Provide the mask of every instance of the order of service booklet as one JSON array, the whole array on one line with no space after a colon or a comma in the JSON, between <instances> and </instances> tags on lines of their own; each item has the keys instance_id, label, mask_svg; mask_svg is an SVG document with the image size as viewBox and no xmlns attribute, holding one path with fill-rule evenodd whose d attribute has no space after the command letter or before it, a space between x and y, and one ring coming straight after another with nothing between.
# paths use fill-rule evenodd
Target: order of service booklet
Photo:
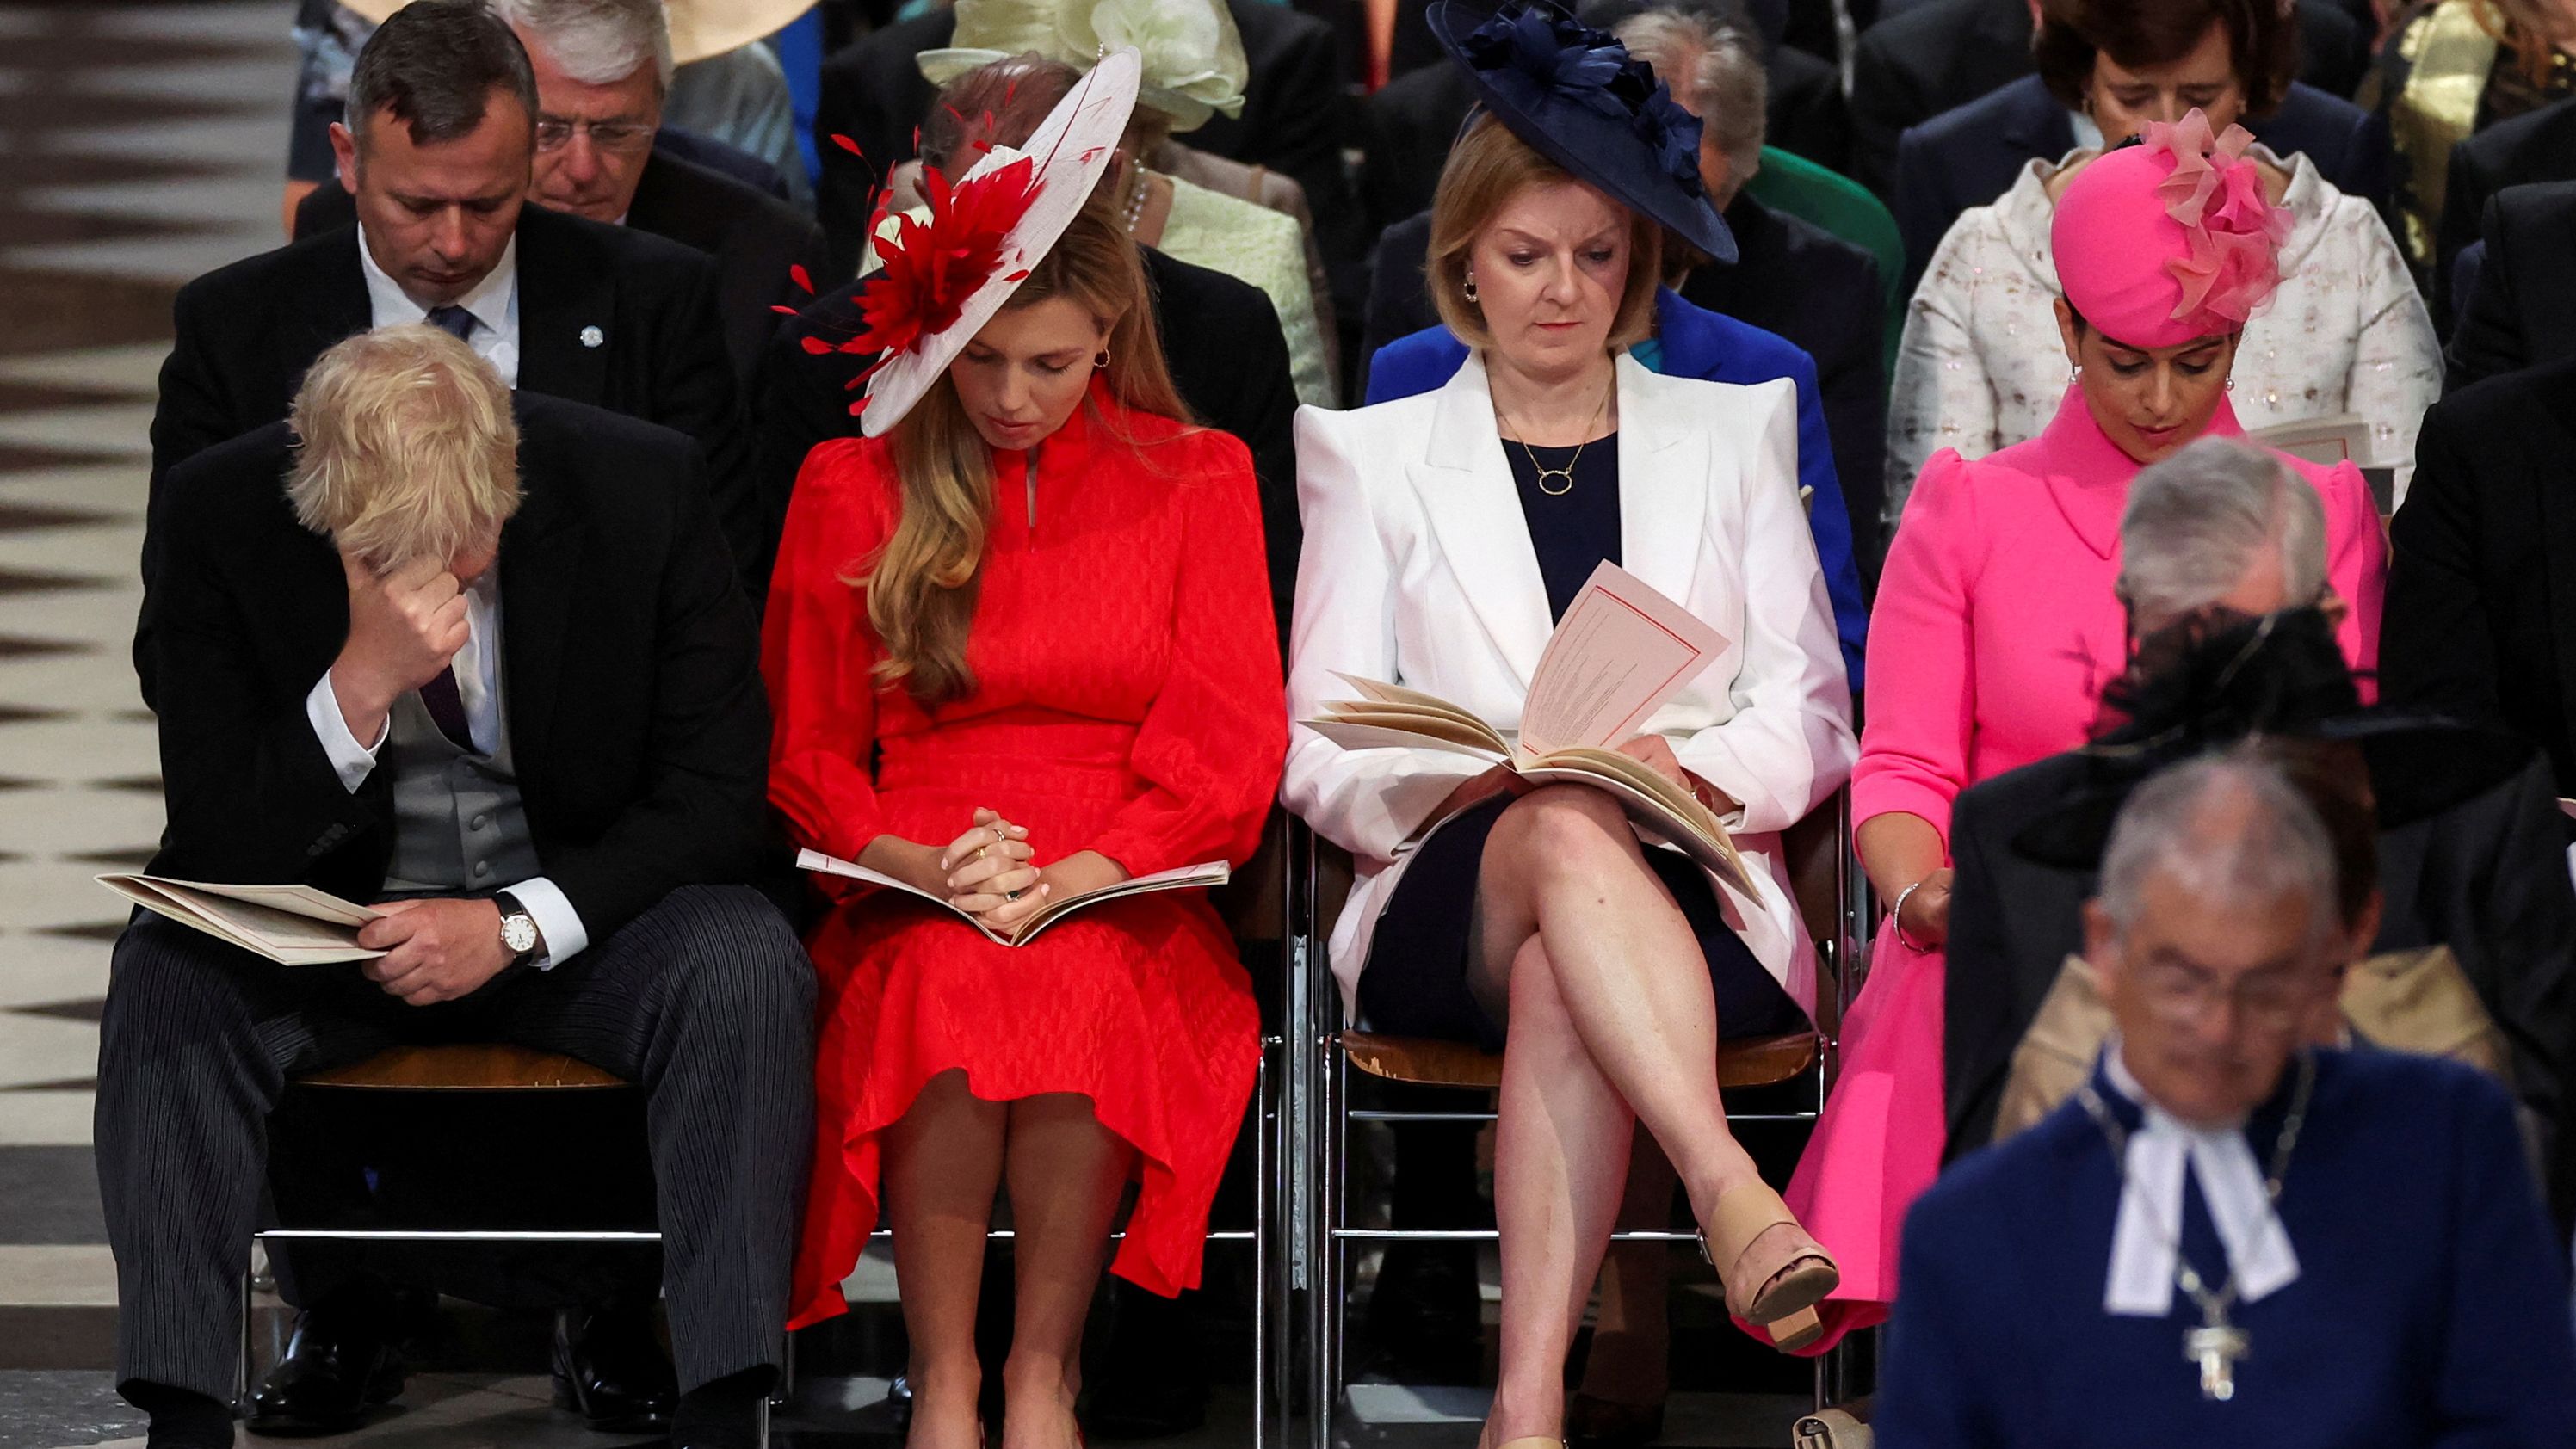
<instances>
[{"instance_id":1,"label":"order of service booklet","mask_svg":"<svg viewBox=\"0 0 2576 1449\"><path fill-rule=\"evenodd\" d=\"M305 884L230 884L183 881L144 874L111 874L95 877L107 889L158 914L286 966L315 965L372 959L388 953L357 945L358 930L383 913L347 901Z\"/></svg>"},{"instance_id":2,"label":"order of service booklet","mask_svg":"<svg viewBox=\"0 0 2576 1449\"><path fill-rule=\"evenodd\" d=\"M1344 748L1436 748L1483 758L1533 783L1579 783L1606 791L1623 805L1642 832L1679 848L1743 892L1754 892L1751 879L1724 825L1689 791L1618 748L1725 646L1716 630L1617 565L1604 561L1591 575L1552 633L1533 675L1515 738L1461 707L1420 690L1339 674L1363 698L1326 702L1324 716L1302 723Z\"/></svg>"},{"instance_id":3,"label":"order of service booklet","mask_svg":"<svg viewBox=\"0 0 2576 1449\"><path fill-rule=\"evenodd\" d=\"M859 880L878 887L903 892L946 909L993 941L1004 946L1024 946L1046 928L1087 907L1107 901L1166 890L1224 885L1230 879L1230 865L1220 860L1134 877L1097 889L1051 900L1024 919L1014 934L996 931L977 916L955 906L946 898L855 863L809 849L800 850L796 862L799 869Z\"/></svg>"}]
</instances>

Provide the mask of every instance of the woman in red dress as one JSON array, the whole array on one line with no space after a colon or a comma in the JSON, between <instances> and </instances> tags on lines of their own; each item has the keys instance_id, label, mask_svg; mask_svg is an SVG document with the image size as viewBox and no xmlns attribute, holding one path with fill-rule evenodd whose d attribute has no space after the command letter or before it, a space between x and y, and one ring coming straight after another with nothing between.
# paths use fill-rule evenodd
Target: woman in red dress
<instances>
[{"instance_id":1,"label":"woman in red dress","mask_svg":"<svg viewBox=\"0 0 2576 1449\"><path fill-rule=\"evenodd\" d=\"M953 264L909 268L901 245L868 300L872 343L891 343L861 416L866 436L818 446L798 476L768 607L764 666L776 715L771 790L800 843L930 891L1007 936L1046 901L1156 871L1251 854L1279 776L1286 732L1253 473L1239 440L1180 422L1135 250L1103 207L1083 204L1099 169L1084 136L1132 92L1132 51L1108 57L1016 156L993 152L914 231L909 255ZM932 901L866 888L845 893L808 940L821 977L817 1148L795 1285L795 1326L845 1311L839 1288L881 1215L891 1230L911 1353L913 1446L981 1446L974 1320L992 1202L1007 1183L1016 1238L1016 1325L1003 1379L1007 1446L1074 1445L1077 1344L1124 1188L1139 1184L1114 1271L1166 1296L1197 1284L1208 1209L1257 1074L1258 1020L1246 973L1202 891L1163 891L1086 908L1019 946L1001 946ZM1008 232L961 281L953 261L999 209ZM1026 216L1008 220L1020 186L1005 163L1026 159L1037 179Z\"/></svg>"}]
</instances>

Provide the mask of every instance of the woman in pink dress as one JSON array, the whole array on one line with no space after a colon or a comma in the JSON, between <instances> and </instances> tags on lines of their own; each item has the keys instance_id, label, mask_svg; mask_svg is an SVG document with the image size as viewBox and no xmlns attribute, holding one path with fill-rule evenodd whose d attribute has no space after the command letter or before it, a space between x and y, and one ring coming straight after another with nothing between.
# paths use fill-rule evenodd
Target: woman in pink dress
<instances>
[{"instance_id":1,"label":"woman in pink dress","mask_svg":"<svg viewBox=\"0 0 2576 1449\"><path fill-rule=\"evenodd\" d=\"M1842 1264L1842 1284L1824 1306L1825 1333L1800 1351L1821 1352L1847 1332L1883 1321L1893 1296L1903 1212L1936 1174L1943 1146L1942 1011L1950 879L1946 838L1953 799L1969 785L2083 742L2103 685L2120 675L2129 651L2124 608L2114 593L2119 519L2135 473L2202 435L2241 436L2226 388L2244 322L2280 281L2275 258L2289 218L2268 199L2239 127L2215 138L2197 110L2084 167L2059 200L2051 232L2062 292L2055 311L2073 373L2054 419L2039 437L1971 462L1946 449L1924 466L1888 555L1872 621L1870 710L1852 786L1857 848L1873 886L1892 909L1878 932L1868 980L1842 1026L1842 1071L1786 1196L1791 1209ZM2325 467L2282 456L2324 499L2332 589L2348 608L2338 637L2357 668L2374 666L2387 551L2372 496L2351 463Z\"/></svg>"}]
</instances>

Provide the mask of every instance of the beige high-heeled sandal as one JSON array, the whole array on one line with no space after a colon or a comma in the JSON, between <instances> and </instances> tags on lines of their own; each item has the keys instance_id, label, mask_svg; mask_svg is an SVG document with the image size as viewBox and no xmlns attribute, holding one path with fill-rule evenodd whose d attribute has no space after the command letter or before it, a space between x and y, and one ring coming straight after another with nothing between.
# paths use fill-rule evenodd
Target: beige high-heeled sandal
<instances>
[{"instance_id":1,"label":"beige high-heeled sandal","mask_svg":"<svg viewBox=\"0 0 2576 1449\"><path fill-rule=\"evenodd\" d=\"M1704 1258L1720 1272L1730 1313L1769 1331L1775 1347L1788 1352L1807 1346L1822 1334L1822 1324L1814 1308L1839 1285L1839 1267L1828 1253L1800 1226L1776 1191L1756 1180L1727 1191L1715 1205L1712 1224L1700 1230L1699 1243ZM1772 1232L1785 1225L1791 1232Z\"/></svg>"}]
</instances>

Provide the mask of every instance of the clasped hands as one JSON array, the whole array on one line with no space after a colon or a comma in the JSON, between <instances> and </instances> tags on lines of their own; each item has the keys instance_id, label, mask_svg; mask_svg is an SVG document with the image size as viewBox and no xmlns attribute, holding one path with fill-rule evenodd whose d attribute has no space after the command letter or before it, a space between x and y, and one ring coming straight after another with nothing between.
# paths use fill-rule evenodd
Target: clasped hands
<instances>
[{"instance_id":1,"label":"clasped hands","mask_svg":"<svg viewBox=\"0 0 2576 1449\"><path fill-rule=\"evenodd\" d=\"M883 857L883 863L866 862L948 902L1003 936L1016 936L1023 925L1059 893L1076 894L1125 880L1126 871L1098 851L1079 851L1041 868L1031 864L1036 853L1027 828L1007 821L996 810L977 808L971 826L944 847L930 847L888 836L873 842L866 853Z\"/></svg>"}]
</instances>

